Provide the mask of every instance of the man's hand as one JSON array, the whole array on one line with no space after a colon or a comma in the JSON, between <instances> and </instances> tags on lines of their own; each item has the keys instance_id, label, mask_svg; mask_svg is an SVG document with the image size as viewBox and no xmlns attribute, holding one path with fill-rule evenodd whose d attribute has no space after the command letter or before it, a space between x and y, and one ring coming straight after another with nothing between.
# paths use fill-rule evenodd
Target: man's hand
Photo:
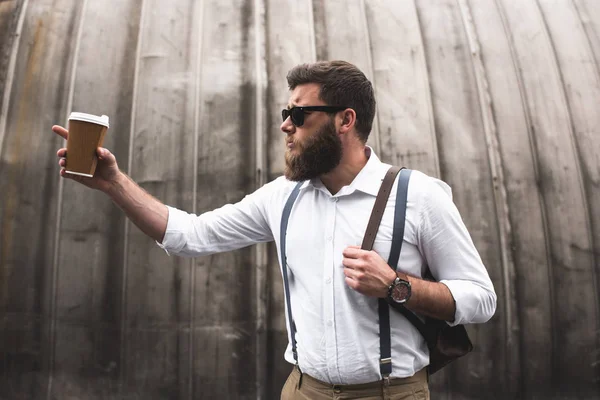
<instances>
[{"instance_id":1,"label":"man's hand","mask_svg":"<svg viewBox=\"0 0 600 400\"><path fill-rule=\"evenodd\" d=\"M128 218L146 234L156 241L162 242L165 234L168 221L168 210L166 206L139 186L124 173L119 170L116 160L113 154L104 148L97 148L98 162L94 177L85 177L66 173L65 169L67 153L67 149L61 147L56 154L59 158L60 172L60 176L72 179L91 188L100 190L107 194L117 206L125 212ZM68 139L68 132L65 128L55 125L51 129L64 139Z\"/></svg>"},{"instance_id":2,"label":"man's hand","mask_svg":"<svg viewBox=\"0 0 600 400\"><path fill-rule=\"evenodd\" d=\"M120 171L115 157L111 152L104 148L97 148L98 161L94 177L87 177L66 173L66 166L67 148L61 148L56 152L59 159L58 165L61 167L60 176L71 179L91 188L106 192L110 189L119 176ZM57 134L66 140L68 137L68 131L64 128L55 124L52 128L53 132Z\"/></svg>"},{"instance_id":3,"label":"man's hand","mask_svg":"<svg viewBox=\"0 0 600 400\"><path fill-rule=\"evenodd\" d=\"M396 277L395 273L381 256L375 252L363 250L358 246L349 246L343 252L343 260L345 279L348 286L362 294L374 297L386 297L389 285L393 282Z\"/></svg>"}]
</instances>

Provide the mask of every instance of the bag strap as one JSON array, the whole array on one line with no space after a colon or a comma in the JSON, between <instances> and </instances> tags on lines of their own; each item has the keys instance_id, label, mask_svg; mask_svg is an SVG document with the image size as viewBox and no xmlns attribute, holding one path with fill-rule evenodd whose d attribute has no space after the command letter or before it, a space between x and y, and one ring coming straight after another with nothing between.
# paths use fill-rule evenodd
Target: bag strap
<instances>
[{"instance_id":1,"label":"bag strap","mask_svg":"<svg viewBox=\"0 0 600 400\"><path fill-rule=\"evenodd\" d=\"M298 360L296 342L295 336L296 330L292 315L290 295L287 268L286 245L286 236L288 223L292 208L295 201L298 196L300 188L304 182L298 182L289 196L284 207L280 228L280 250L282 274L284 284L284 288L290 336L290 342L292 346L293 355L296 365L298 364Z\"/></svg>"},{"instance_id":2,"label":"bag strap","mask_svg":"<svg viewBox=\"0 0 600 400\"><path fill-rule=\"evenodd\" d=\"M383 214L385 210L390 193L395 179L401 168L393 166L387 172L379 189L371 215L367 226L365 235L360 249L371 251L374 243L374 242Z\"/></svg>"},{"instance_id":3,"label":"bag strap","mask_svg":"<svg viewBox=\"0 0 600 400\"><path fill-rule=\"evenodd\" d=\"M408 190L408 185L410 177L412 171L404 168L400 174L397 191L393 231L392 244L388 263L392 269L396 270L403 242L403 237L405 228L406 206ZM415 327L429 344L431 342L430 333L423 322L412 312L404 306L400 304L393 304L393 308L400 312L408 321L412 323Z\"/></svg>"}]
</instances>

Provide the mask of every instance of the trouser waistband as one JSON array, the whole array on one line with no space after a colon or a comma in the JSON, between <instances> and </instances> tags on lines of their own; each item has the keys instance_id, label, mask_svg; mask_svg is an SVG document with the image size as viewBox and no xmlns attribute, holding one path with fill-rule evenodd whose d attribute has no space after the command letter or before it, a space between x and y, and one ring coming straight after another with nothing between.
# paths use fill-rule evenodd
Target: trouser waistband
<instances>
[{"instance_id":1,"label":"trouser waistband","mask_svg":"<svg viewBox=\"0 0 600 400\"><path fill-rule=\"evenodd\" d=\"M312 377L306 373L302 373L296 365L292 373L299 376L303 385L307 384L319 389L332 389L335 391L345 391L366 390L380 388L384 385L391 386L406 385L416 383L427 383L428 377L426 368L423 369L417 372L411 377L399 378L390 378L366 383L358 384L336 385L324 382Z\"/></svg>"}]
</instances>

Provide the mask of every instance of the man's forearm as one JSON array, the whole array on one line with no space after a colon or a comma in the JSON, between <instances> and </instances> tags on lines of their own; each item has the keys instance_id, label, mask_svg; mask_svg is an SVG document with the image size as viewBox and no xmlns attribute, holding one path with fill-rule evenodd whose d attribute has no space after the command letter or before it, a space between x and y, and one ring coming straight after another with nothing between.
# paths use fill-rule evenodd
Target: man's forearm
<instances>
[{"instance_id":1,"label":"man's forearm","mask_svg":"<svg viewBox=\"0 0 600 400\"><path fill-rule=\"evenodd\" d=\"M153 239L162 243L166 230L168 218L168 210L166 206L139 186L124 173L120 173L118 178L107 193L114 203L122 209L130 220L142 231Z\"/></svg>"},{"instance_id":2,"label":"man's forearm","mask_svg":"<svg viewBox=\"0 0 600 400\"><path fill-rule=\"evenodd\" d=\"M407 308L419 314L450 322L454 321L455 317L456 308L454 299L448 287L442 283L424 280L409 276L408 279L411 284L411 298L404 304Z\"/></svg>"}]
</instances>

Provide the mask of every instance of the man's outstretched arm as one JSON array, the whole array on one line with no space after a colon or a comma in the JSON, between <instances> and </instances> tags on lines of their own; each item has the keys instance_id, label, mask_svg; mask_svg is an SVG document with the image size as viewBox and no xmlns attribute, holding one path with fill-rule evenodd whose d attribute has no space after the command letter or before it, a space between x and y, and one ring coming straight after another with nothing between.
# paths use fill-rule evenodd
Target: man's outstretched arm
<instances>
[{"instance_id":1,"label":"man's outstretched arm","mask_svg":"<svg viewBox=\"0 0 600 400\"><path fill-rule=\"evenodd\" d=\"M107 192L108 195L117 206L123 210L128 218L144 233L156 241L162 243L166 231L169 213L167 207L161 202L138 185L128 176L121 171L116 180Z\"/></svg>"}]
</instances>

